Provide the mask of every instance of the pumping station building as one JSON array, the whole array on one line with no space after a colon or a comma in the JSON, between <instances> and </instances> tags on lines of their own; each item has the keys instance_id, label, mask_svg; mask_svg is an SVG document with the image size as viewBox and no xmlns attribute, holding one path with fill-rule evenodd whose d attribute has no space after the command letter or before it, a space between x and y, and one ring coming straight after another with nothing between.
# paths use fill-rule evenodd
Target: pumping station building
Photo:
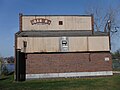
<instances>
[{"instance_id":1,"label":"pumping station building","mask_svg":"<svg viewBox=\"0 0 120 90\"><path fill-rule=\"evenodd\" d=\"M76 77L95 76L101 76L112 75L112 60L110 52L110 37L109 33L101 32L95 32L94 29L94 20L92 15L24 15L20 14L19 20L19 26L20 30L15 34L15 64L16 68L15 73L15 80L18 81L23 81L27 79L46 78L68 77Z\"/></svg>"}]
</instances>

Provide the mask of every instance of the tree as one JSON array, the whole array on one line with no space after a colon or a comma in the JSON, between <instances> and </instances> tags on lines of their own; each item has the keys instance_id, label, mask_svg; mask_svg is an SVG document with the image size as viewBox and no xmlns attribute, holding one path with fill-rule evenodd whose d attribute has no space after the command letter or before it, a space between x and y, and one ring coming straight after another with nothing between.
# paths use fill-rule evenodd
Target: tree
<instances>
[{"instance_id":1,"label":"tree","mask_svg":"<svg viewBox=\"0 0 120 90\"><path fill-rule=\"evenodd\" d=\"M113 67L113 70L120 70L120 49L116 50L113 54L112 52L112 58L113 62L112 60Z\"/></svg>"},{"instance_id":2,"label":"tree","mask_svg":"<svg viewBox=\"0 0 120 90\"><path fill-rule=\"evenodd\" d=\"M116 50L112 55L114 60L115 59L119 59L120 61L120 49Z\"/></svg>"},{"instance_id":3,"label":"tree","mask_svg":"<svg viewBox=\"0 0 120 90\"><path fill-rule=\"evenodd\" d=\"M120 26L118 22L120 22L118 20L118 16L120 12L120 8L116 7L117 8L110 7L106 9L101 8L103 9L100 8L100 7L92 7L86 10L87 15L88 14L90 14L94 16L94 27L95 31L110 32L111 34L111 35L117 32L118 32L118 30Z\"/></svg>"},{"instance_id":4,"label":"tree","mask_svg":"<svg viewBox=\"0 0 120 90\"><path fill-rule=\"evenodd\" d=\"M5 59L10 63L14 63L14 57L12 56L8 57L3 58Z\"/></svg>"},{"instance_id":5,"label":"tree","mask_svg":"<svg viewBox=\"0 0 120 90\"><path fill-rule=\"evenodd\" d=\"M90 14L94 16L94 30L98 32L104 32L109 33L107 34L111 36L111 48L112 46L111 50L114 51L115 51L115 47L116 47L120 48L120 47L117 46L118 42L117 40L119 40L120 34L120 6L112 7L110 6L106 8L102 8L98 6L91 6L93 7L88 7L90 8L86 9L86 12L85 10L86 14Z\"/></svg>"},{"instance_id":6,"label":"tree","mask_svg":"<svg viewBox=\"0 0 120 90\"><path fill-rule=\"evenodd\" d=\"M8 75L9 72L7 67L3 60L5 58L1 57L0 58L0 63L1 61L0 70L1 71L0 74L4 75Z\"/></svg>"}]
</instances>

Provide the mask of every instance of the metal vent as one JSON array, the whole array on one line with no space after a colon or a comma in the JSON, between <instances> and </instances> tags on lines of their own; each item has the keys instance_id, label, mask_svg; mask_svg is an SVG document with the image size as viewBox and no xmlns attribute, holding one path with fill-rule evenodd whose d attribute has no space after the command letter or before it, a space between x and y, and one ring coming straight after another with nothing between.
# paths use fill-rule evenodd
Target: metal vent
<instances>
[{"instance_id":1,"label":"metal vent","mask_svg":"<svg viewBox=\"0 0 120 90\"><path fill-rule=\"evenodd\" d=\"M60 51L63 52L67 52L69 47L68 41L68 37L64 37L66 36L60 38Z\"/></svg>"}]
</instances>

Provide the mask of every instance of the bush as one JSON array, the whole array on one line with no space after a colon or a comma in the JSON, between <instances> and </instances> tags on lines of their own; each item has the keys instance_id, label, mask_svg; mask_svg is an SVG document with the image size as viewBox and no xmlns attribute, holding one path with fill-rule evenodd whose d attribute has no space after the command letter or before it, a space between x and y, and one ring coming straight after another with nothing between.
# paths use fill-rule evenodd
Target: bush
<instances>
[{"instance_id":1,"label":"bush","mask_svg":"<svg viewBox=\"0 0 120 90\"><path fill-rule=\"evenodd\" d=\"M8 70L6 65L2 65L2 75L6 75L5 76L9 74Z\"/></svg>"}]
</instances>

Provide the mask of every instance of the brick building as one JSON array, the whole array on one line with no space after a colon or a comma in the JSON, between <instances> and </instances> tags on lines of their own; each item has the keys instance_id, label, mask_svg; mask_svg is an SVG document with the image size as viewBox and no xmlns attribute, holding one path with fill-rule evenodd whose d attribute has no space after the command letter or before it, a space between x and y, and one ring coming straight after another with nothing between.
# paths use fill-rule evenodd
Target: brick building
<instances>
[{"instance_id":1,"label":"brick building","mask_svg":"<svg viewBox=\"0 0 120 90\"><path fill-rule=\"evenodd\" d=\"M67 77L72 77L93 76L97 76L112 75L112 60L110 52L110 37L108 33L102 32L95 32L94 29L93 20L93 16L89 15L24 15L20 14L20 31L15 34L15 44L16 68L15 77L17 81L22 80L34 78L46 78Z\"/></svg>"}]
</instances>

